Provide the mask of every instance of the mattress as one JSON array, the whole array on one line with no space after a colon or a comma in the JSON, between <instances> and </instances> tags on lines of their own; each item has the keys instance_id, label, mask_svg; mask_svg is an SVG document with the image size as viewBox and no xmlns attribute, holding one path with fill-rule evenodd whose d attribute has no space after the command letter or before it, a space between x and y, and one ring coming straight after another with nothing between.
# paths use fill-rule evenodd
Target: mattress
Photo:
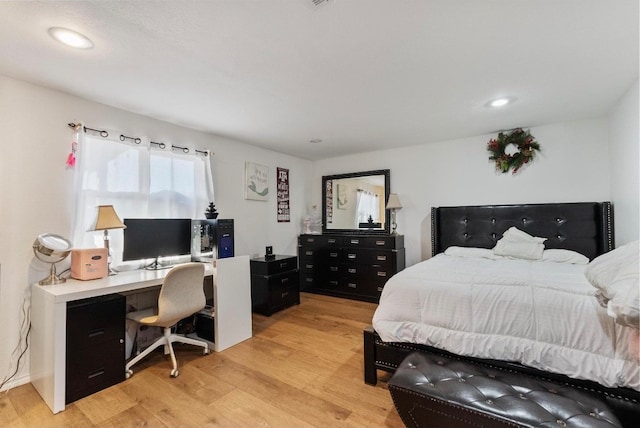
<instances>
[{"instance_id":1,"label":"mattress","mask_svg":"<svg viewBox=\"0 0 640 428\"><path fill-rule=\"evenodd\" d=\"M373 319L373 327L385 342L406 342L430 345L460 355L516 362L542 370L594 381L608 387L628 387L640 391L640 357L631 344L638 341L638 331L615 323L594 297L595 291L583 274L587 265L503 258L461 257L441 254L412 266L396 274L386 283Z\"/></svg>"}]
</instances>

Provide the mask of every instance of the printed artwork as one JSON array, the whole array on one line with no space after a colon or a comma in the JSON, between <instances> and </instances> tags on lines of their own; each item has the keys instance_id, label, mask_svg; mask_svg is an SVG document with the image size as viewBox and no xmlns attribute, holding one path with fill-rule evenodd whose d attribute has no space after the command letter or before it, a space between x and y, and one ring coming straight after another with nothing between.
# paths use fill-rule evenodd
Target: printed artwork
<instances>
[{"instance_id":1,"label":"printed artwork","mask_svg":"<svg viewBox=\"0 0 640 428\"><path fill-rule=\"evenodd\" d=\"M266 166L250 162L245 162L245 199L251 200L264 201L268 200L269 187L268 178L269 168Z\"/></svg>"},{"instance_id":2,"label":"printed artwork","mask_svg":"<svg viewBox=\"0 0 640 428\"><path fill-rule=\"evenodd\" d=\"M284 168L277 167L277 222L290 222L290 212L289 189L289 170Z\"/></svg>"},{"instance_id":3,"label":"printed artwork","mask_svg":"<svg viewBox=\"0 0 640 428\"><path fill-rule=\"evenodd\" d=\"M333 223L333 187L332 180L326 180L326 187L325 191L326 197L325 201L326 213L326 219L327 223Z\"/></svg>"}]
</instances>

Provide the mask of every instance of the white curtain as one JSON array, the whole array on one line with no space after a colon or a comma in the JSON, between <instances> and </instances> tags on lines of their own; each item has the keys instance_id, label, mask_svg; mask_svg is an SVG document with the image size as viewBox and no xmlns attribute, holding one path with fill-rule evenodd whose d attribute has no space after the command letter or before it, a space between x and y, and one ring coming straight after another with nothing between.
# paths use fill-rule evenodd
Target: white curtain
<instances>
[{"instance_id":1,"label":"white curtain","mask_svg":"<svg viewBox=\"0 0 640 428\"><path fill-rule=\"evenodd\" d=\"M120 219L131 218L202 218L207 205L214 199L210 157L199 154L185 154L180 151L172 150L169 144L165 150L152 149L149 139L140 137L138 145L130 139L120 140L120 132L109 130L109 137L104 137L80 132L76 156L74 183L75 207L75 217L72 227L74 248L94 248L103 246L103 231L93 231L96 219L98 205L113 205ZM111 229L109 233L112 264L117 265L122 261L123 229Z\"/></svg>"},{"instance_id":2,"label":"white curtain","mask_svg":"<svg viewBox=\"0 0 640 428\"><path fill-rule=\"evenodd\" d=\"M380 213L379 196L374 193L358 189L357 194L355 227L358 228L360 223L367 223L370 215L374 223L380 221Z\"/></svg>"}]
</instances>

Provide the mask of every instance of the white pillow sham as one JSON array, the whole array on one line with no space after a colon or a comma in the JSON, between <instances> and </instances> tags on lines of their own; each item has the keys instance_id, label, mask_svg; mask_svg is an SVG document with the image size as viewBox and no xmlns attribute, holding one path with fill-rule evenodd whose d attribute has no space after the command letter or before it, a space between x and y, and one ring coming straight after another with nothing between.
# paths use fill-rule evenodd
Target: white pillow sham
<instances>
[{"instance_id":1,"label":"white pillow sham","mask_svg":"<svg viewBox=\"0 0 640 428\"><path fill-rule=\"evenodd\" d=\"M525 232L520 230L515 227L511 227L504 233L502 238L498 241L493 249L494 254L507 257L530 260L541 260L544 249L544 242L546 238L535 237L530 235Z\"/></svg>"},{"instance_id":2,"label":"white pillow sham","mask_svg":"<svg viewBox=\"0 0 640 428\"><path fill-rule=\"evenodd\" d=\"M535 237L515 227L512 227L505 231L502 238L503 239L510 242L522 242L543 243L548 238Z\"/></svg>"},{"instance_id":3,"label":"white pillow sham","mask_svg":"<svg viewBox=\"0 0 640 428\"><path fill-rule=\"evenodd\" d=\"M577 252L571 250L559 249L544 249L542 256L542 261L554 262L559 263L581 264L585 265L589 263L589 258Z\"/></svg>"},{"instance_id":4,"label":"white pillow sham","mask_svg":"<svg viewBox=\"0 0 640 428\"><path fill-rule=\"evenodd\" d=\"M492 249L481 248L473 247L467 247L451 246L445 250L444 254L450 256L472 258L482 258L495 259L499 258L494 253Z\"/></svg>"},{"instance_id":5,"label":"white pillow sham","mask_svg":"<svg viewBox=\"0 0 640 428\"><path fill-rule=\"evenodd\" d=\"M640 329L640 295L640 249L640 241L636 241L613 250L598 257L589 263L585 271L586 278L607 301L607 312L619 323Z\"/></svg>"},{"instance_id":6,"label":"white pillow sham","mask_svg":"<svg viewBox=\"0 0 640 428\"><path fill-rule=\"evenodd\" d=\"M501 239L497 243L493 250L494 254L507 257L530 260L540 260L542 257L544 249L544 245L542 243L528 242L513 242L505 241Z\"/></svg>"}]
</instances>

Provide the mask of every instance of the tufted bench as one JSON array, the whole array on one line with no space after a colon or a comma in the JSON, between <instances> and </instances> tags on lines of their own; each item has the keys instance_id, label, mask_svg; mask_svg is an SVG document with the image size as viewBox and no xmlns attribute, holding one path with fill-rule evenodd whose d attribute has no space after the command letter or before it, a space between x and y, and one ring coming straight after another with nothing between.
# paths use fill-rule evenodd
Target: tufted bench
<instances>
[{"instance_id":1,"label":"tufted bench","mask_svg":"<svg viewBox=\"0 0 640 428\"><path fill-rule=\"evenodd\" d=\"M478 365L450 358L414 352L405 358L389 381L388 386L396 408L406 427L464 428L469 427L504 427L605 428L622 427L611 411L596 397L582 390L530 376Z\"/></svg>"}]
</instances>

